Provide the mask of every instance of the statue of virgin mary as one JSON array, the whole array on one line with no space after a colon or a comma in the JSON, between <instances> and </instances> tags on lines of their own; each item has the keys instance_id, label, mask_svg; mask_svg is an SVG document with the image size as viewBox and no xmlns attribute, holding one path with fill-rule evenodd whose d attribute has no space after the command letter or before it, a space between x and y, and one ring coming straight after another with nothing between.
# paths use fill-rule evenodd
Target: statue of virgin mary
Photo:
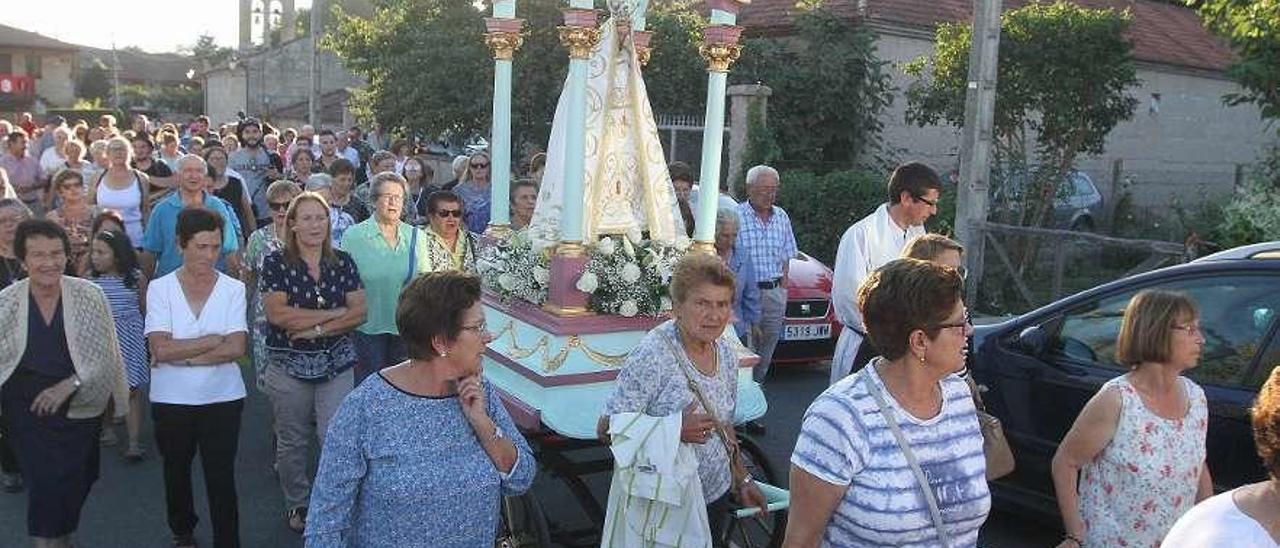
<instances>
[{"instance_id":1,"label":"statue of virgin mary","mask_svg":"<svg viewBox=\"0 0 1280 548\"><path fill-rule=\"evenodd\" d=\"M581 200L584 243L594 242L602 235L625 235L636 241L644 234L655 243L671 244L686 233L676 205L676 200L630 30L631 13L643 13L647 0L621 0L609 3L611 15L602 26L601 39L592 51L588 68L583 196L562 196L568 124L568 83L567 79L556 109L538 201L529 229L535 247L546 248L561 240L560 222L567 200Z\"/></svg>"}]
</instances>

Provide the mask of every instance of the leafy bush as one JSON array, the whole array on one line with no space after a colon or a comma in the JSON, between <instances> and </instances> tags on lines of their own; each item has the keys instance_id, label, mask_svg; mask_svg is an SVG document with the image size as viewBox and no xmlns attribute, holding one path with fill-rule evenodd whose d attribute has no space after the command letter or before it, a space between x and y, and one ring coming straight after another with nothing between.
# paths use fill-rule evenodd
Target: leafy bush
<instances>
[{"instance_id":1,"label":"leafy bush","mask_svg":"<svg viewBox=\"0 0 1280 548\"><path fill-rule=\"evenodd\" d=\"M1222 209L1222 219L1212 234L1212 239L1224 249L1263 241L1280 240L1280 147L1272 147L1253 170L1245 187Z\"/></svg>"},{"instance_id":2,"label":"leafy bush","mask_svg":"<svg viewBox=\"0 0 1280 548\"><path fill-rule=\"evenodd\" d=\"M820 175L809 171L788 171L781 174L782 181L778 202L789 213L799 249L830 266L834 266L834 257L841 237L846 228L868 214L885 201L885 176L862 171L845 170Z\"/></svg>"}]
</instances>

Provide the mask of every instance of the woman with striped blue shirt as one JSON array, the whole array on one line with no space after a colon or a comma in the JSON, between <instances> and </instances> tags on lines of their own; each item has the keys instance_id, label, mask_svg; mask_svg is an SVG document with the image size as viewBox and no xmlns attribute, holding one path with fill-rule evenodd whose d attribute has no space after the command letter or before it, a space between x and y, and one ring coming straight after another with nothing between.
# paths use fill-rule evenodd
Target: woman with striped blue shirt
<instances>
[{"instance_id":1,"label":"woman with striped blue shirt","mask_svg":"<svg viewBox=\"0 0 1280 548\"><path fill-rule=\"evenodd\" d=\"M964 367L967 336L973 331L961 296L962 280L955 268L905 257L891 262L876 271L859 287L858 301L870 339L883 356L824 391L807 410L793 455L790 477L792 500L785 546L942 546L948 548L976 546L979 530L991 510L982 437L971 395L964 381L954 374Z\"/></svg>"}]
</instances>

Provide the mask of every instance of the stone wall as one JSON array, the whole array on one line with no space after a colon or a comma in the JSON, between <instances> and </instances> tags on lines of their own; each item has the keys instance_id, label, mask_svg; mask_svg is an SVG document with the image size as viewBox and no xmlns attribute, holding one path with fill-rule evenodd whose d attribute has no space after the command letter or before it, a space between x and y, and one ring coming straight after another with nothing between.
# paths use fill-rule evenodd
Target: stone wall
<instances>
[{"instance_id":1,"label":"stone wall","mask_svg":"<svg viewBox=\"0 0 1280 548\"><path fill-rule=\"evenodd\" d=\"M242 110L251 115L271 120L275 111L293 111L298 105L307 103L311 86L311 42L309 38L302 38L240 60L235 69L225 68L206 74L207 108L212 119L224 121L233 120L237 111ZM321 75L321 91L323 95L338 90L357 88L364 86L363 80L346 70L339 57L331 52L322 50L320 55ZM321 116L329 123L333 117L339 124L343 118L342 113L326 113Z\"/></svg>"},{"instance_id":2,"label":"stone wall","mask_svg":"<svg viewBox=\"0 0 1280 548\"><path fill-rule=\"evenodd\" d=\"M1234 189L1238 168L1254 161L1261 150L1274 138L1260 118L1258 109L1251 106L1226 107L1221 96L1240 89L1223 75L1192 71L1170 66L1139 64L1138 77L1142 83L1131 92L1140 102L1132 119L1120 124L1109 134L1105 153L1080 159L1077 167L1088 173L1110 205L1114 204L1116 163L1120 162L1120 181L1128 180L1134 203L1137 207L1160 208L1169 205L1174 198L1188 206L1223 197ZM943 173L958 170L959 131L951 126L916 127L905 122L905 91L913 79L902 72L902 64L933 50L929 36L881 30L878 56L893 63L894 84L898 89L893 104L885 112L884 144L897 152L898 158L924 160ZM1159 94L1158 107L1152 112L1154 94Z\"/></svg>"}]
</instances>

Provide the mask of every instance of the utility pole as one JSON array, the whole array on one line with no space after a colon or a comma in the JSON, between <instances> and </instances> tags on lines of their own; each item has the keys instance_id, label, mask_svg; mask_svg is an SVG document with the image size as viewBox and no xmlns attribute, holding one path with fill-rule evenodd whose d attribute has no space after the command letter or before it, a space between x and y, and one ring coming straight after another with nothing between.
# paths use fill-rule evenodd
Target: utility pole
<instances>
[{"instance_id":1,"label":"utility pole","mask_svg":"<svg viewBox=\"0 0 1280 548\"><path fill-rule=\"evenodd\" d=\"M961 142L956 221L957 236L966 249L968 277L966 300L972 303L976 300L978 287L982 279L984 259L984 232L978 225L987 220L988 195L999 55L1001 0L974 0L974 18L966 95L965 116Z\"/></svg>"},{"instance_id":2,"label":"utility pole","mask_svg":"<svg viewBox=\"0 0 1280 548\"><path fill-rule=\"evenodd\" d=\"M323 0L314 0L310 12L310 32L312 52L310 73L311 77L311 84L308 96L308 118L311 125L317 128L321 127L320 115L321 89L320 40L323 33L323 15L327 2Z\"/></svg>"},{"instance_id":3,"label":"utility pole","mask_svg":"<svg viewBox=\"0 0 1280 548\"><path fill-rule=\"evenodd\" d=\"M119 79L120 65L116 48L114 41L112 43L112 64L113 86L113 106L118 112L120 109L121 102L120 99L120 83Z\"/></svg>"}]
</instances>

